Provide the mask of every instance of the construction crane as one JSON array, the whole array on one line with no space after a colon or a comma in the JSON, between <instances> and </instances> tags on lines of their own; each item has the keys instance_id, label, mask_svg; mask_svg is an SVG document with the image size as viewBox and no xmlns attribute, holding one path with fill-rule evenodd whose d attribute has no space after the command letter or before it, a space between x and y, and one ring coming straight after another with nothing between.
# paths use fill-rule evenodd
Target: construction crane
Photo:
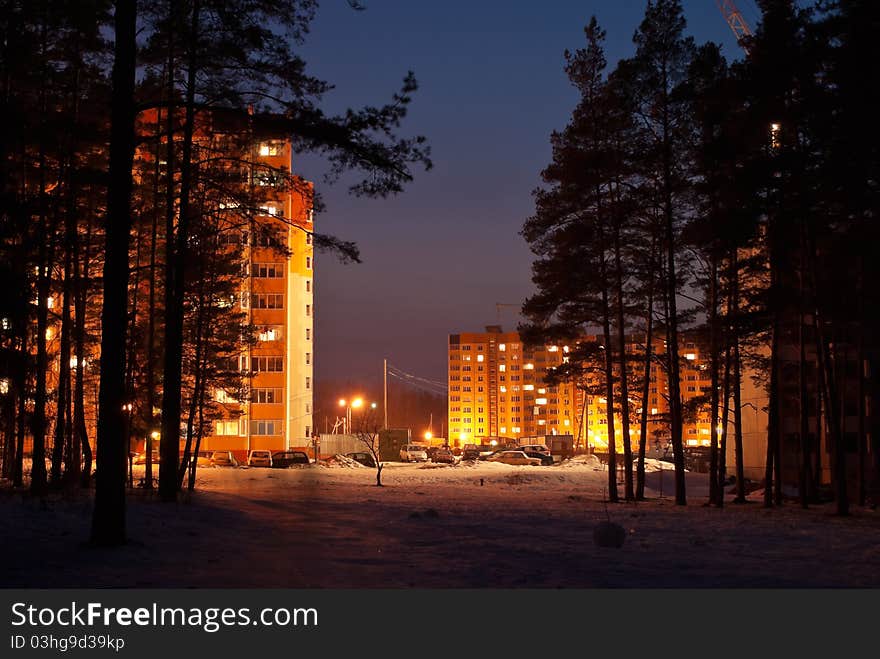
<instances>
[{"instance_id":1,"label":"construction crane","mask_svg":"<svg viewBox=\"0 0 880 659\"><path fill-rule=\"evenodd\" d=\"M753 35L752 31L736 4L734 0L716 0L717 5L735 36L738 42L748 54L748 49L744 46L742 40Z\"/></svg>"}]
</instances>

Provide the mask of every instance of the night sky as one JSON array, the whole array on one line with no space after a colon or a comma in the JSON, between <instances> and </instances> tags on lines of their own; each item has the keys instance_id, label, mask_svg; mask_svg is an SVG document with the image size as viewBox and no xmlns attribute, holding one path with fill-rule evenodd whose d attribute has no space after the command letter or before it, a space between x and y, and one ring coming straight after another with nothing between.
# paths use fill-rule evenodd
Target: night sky
<instances>
[{"instance_id":1,"label":"night sky","mask_svg":"<svg viewBox=\"0 0 880 659\"><path fill-rule=\"evenodd\" d=\"M550 157L549 135L565 125L578 96L563 72L563 51L584 46L583 27L594 13L607 32L606 51L610 66L633 53L632 35L642 19L644 1L560 0L545 2L486 0L365 0L367 11L352 11L345 0L323 0L303 52L313 74L337 86L325 99L329 111L367 104L378 105L390 99L408 70L414 70L420 86L403 129L404 134L428 136L434 167L430 172L416 171L416 180L401 195L384 200L349 197L344 182L329 187L322 182L324 167L312 156L294 162L295 169L317 183L328 209L316 218L317 230L358 242L364 263L343 265L327 254L316 258L316 378L380 379L383 358L412 374L445 381L447 334L481 330L482 326L499 322L512 331L518 322L517 308L503 307L499 316L495 303L520 305L532 291L530 276L531 253L518 231L533 209L531 193ZM717 41L730 60L742 55L713 0L684 0L689 31L698 42ZM752 27L758 19L754 0L740 0L738 4Z\"/></svg>"}]
</instances>

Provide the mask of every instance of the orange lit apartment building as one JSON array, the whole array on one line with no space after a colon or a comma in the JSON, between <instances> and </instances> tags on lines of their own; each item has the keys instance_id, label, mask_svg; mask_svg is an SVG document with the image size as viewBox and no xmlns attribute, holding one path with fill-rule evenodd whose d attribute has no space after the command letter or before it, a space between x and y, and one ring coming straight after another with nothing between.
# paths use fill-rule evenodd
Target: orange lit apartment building
<instances>
[{"instance_id":1,"label":"orange lit apartment building","mask_svg":"<svg viewBox=\"0 0 880 659\"><path fill-rule=\"evenodd\" d=\"M247 274L239 300L239 308L247 314L248 321L257 331L255 345L245 347L239 358L239 368L246 376L250 399L244 403L227 400L225 392L215 392L218 401L226 404L227 416L215 422L214 433L202 441L201 450L230 450L243 459L251 449L285 450L289 448L307 446L312 434L314 339L314 253L312 241L313 222L310 201L311 184L306 184L307 193L284 186L276 186L272 177L259 173L273 170L290 173L292 146L289 140L266 139L255 144L252 158L258 166L253 168L251 184L263 200L258 221L276 229L286 240L287 255L258 236L244 234ZM272 169L260 170L259 163Z\"/></svg>"},{"instance_id":2,"label":"orange lit apartment building","mask_svg":"<svg viewBox=\"0 0 880 659\"><path fill-rule=\"evenodd\" d=\"M449 336L448 369L448 414L451 443L459 446L469 443L479 443L482 438L493 437L516 438L541 434L573 434L575 426L575 389L573 385L549 387L542 382L545 369L562 363L566 351L561 347L549 346L541 350L526 349L517 332L504 333L500 326L488 326L486 332L455 334Z\"/></svg>"},{"instance_id":3,"label":"orange lit apartment building","mask_svg":"<svg viewBox=\"0 0 880 659\"><path fill-rule=\"evenodd\" d=\"M570 382L551 387L543 381L547 370L568 360L569 345L526 347L517 332L503 332L500 326L488 326L484 333L450 334L448 349L448 411L450 439L453 444L479 443L488 438L516 439L546 435L572 435L575 445L603 452L608 450L606 402L603 396L590 394ZM682 397L685 402L710 392L708 365L702 357L698 342L690 336L682 339L680 352L684 360L681 376ZM653 365L648 399L649 409L648 442L669 437L665 421L668 411L668 384L664 369L656 361ZM687 446L708 446L710 442L710 422L708 413L699 413L685 424L683 440ZM636 445L640 431L638 423L641 390L637 387L629 393L632 401L631 441ZM634 359L634 370L639 370L644 347L632 336L628 342L627 351ZM616 446L622 452L622 429L619 417L615 422ZM655 342L654 354L664 360L664 341ZM590 335L583 340L596 341L602 338ZM598 379L591 383L593 392L600 383Z\"/></svg>"}]
</instances>

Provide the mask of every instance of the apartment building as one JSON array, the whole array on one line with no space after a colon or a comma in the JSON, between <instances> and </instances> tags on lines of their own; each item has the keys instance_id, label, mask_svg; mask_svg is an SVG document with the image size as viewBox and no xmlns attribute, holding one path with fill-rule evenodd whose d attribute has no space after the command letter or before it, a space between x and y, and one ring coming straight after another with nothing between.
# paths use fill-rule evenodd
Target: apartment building
<instances>
[{"instance_id":1,"label":"apartment building","mask_svg":"<svg viewBox=\"0 0 880 659\"><path fill-rule=\"evenodd\" d=\"M314 347L314 251L312 242L313 220L311 206L311 185L303 182L298 186L277 185L268 172L291 172L291 141L267 138L255 143L251 184L261 199L256 225L263 231L241 234L246 243L244 279L238 305L256 331L255 342L244 347L238 361L250 398L242 403L226 399L225 391L214 393L225 404L226 414L215 422L214 433L202 440L202 450L231 450L242 459L253 449L284 450L294 446L307 446L312 433Z\"/></svg>"},{"instance_id":2,"label":"apartment building","mask_svg":"<svg viewBox=\"0 0 880 659\"><path fill-rule=\"evenodd\" d=\"M608 451L608 424L606 402L599 373L579 386L571 381L552 385L545 383L547 370L560 365L569 359L571 347L567 345L525 346L517 332L504 332L500 326L488 326L484 332L451 334L448 346L448 413L451 444L460 445L496 438L517 440L524 437L571 435L575 446L601 452ZM681 394L685 404L710 393L710 376L704 350L695 336L683 335L680 349L684 362L681 375ZM648 398L648 442L662 446L668 438L668 379L659 359L653 363ZM633 357L633 371L637 376L628 395L632 403L630 435L634 445L640 438L640 428L637 422L642 393L634 383L638 381L645 348L639 337L627 337L627 353ZM694 403L694 411L685 423L683 440L687 447L709 446L711 439L710 415ZM623 451L622 426L618 415L614 422L617 451ZM665 351L664 340L654 341L653 353L661 359ZM582 341L601 342L601 336L584 336Z\"/></svg>"}]
</instances>

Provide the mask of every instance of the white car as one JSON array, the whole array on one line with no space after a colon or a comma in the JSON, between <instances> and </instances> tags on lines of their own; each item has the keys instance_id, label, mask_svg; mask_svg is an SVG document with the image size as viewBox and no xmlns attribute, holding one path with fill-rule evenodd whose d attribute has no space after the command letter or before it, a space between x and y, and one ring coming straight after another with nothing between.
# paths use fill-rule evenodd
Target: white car
<instances>
[{"instance_id":1,"label":"white car","mask_svg":"<svg viewBox=\"0 0 880 659\"><path fill-rule=\"evenodd\" d=\"M511 465L522 465L537 466L541 465L541 459L527 456L525 452L521 450L506 450L497 452L488 458L489 461L499 462Z\"/></svg>"},{"instance_id":2,"label":"white car","mask_svg":"<svg viewBox=\"0 0 880 659\"><path fill-rule=\"evenodd\" d=\"M542 444L530 444L528 445L518 446L517 449L522 451L527 452L541 453L547 455L551 455L550 449L546 446Z\"/></svg>"},{"instance_id":3,"label":"white car","mask_svg":"<svg viewBox=\"0 0 880 659\"><path fill-rule=\"evenodd\" d=\"M407 462L411 462L415 461L426 462L428 461L428 456L424 446L412 444L402 446L399 453L401 461Z\"/></svg>"},{"instance_id":4,"label":"white car","mask_svg":"<svg viewBox=\"0 0 880 659\"><path fill-rule=\"evenodd\" d=\"M248 466L253 467L273 467L272 453L268 450L252 450L249 455L248 460Z\"/></svg>"}]
</instances>

